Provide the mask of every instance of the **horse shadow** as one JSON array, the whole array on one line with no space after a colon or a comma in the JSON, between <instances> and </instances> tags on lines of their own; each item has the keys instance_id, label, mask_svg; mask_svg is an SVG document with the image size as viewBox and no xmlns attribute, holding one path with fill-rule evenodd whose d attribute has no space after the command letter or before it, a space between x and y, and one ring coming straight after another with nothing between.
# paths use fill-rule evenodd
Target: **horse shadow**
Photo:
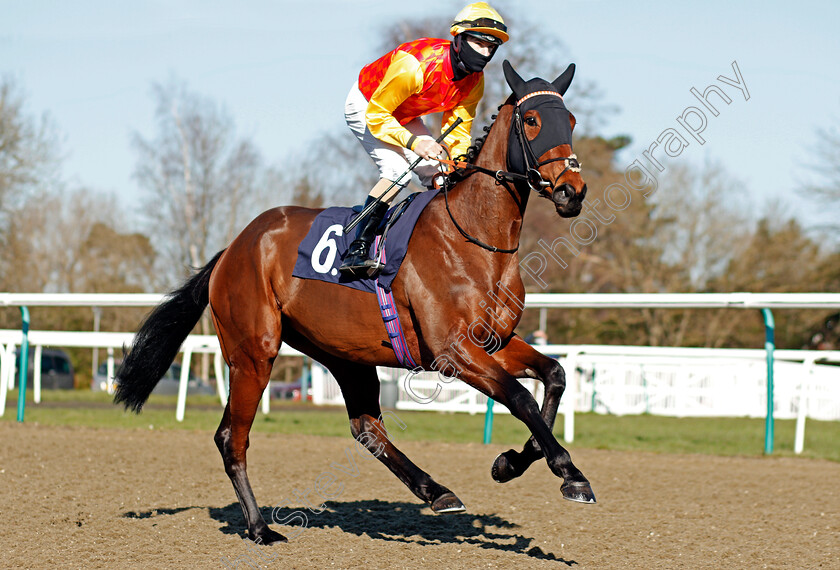
<instances>
[{"instance_id":1,"label":"horse shadow","mask_svg":"<svg viewBox=\"0 0 840 570\"><path fill-rule=\"evenodd\" d=\"M314 512L303 507L282 507L261 509L265 520L271 522L287 521L296 523L278 530L292 540L313 528L337 528L347 533L383 541L422 545L445 544L471 545L478 548L517 553L530 558L561 562L569 566L577 564L574 560L567 560L532 544L534 540L514 531L519 526L496 515L463 513L442 515L436 515L425 505L405 502L373 500L328 502L324 510ZM222 508L209 508L210 516L224 525L219 529L226 534L238 534L244 538L243 529L246 525L238 502Z\"/></svg>"},{"instance_id":2,"label":"horse shadow","mask_svg":"<svg viewBox=\"0 0 840 570\"><path fill-rule=\"evenodd\" d=\"M178 508L163 508L153 509L146 511L128 511L122 514L122 518L147 519L162 515L172 515L189 510L195 509L200 507L182 507Z\"/></svg>"},{"instance_id":3,"label":"horse shadow","mask_svg":"<svg viewBox=\"0 0 840 570\"><path fill-rule=\"evenodd\" d=\"M441 516L431 512L426 505L404 502L373 500L328 502L324 510L314 512L303 507L261 508L262 514L268 523L283 521L296 522L279 530L291 540L301 535L311 528L338 528L344 532L377 540L422 545L445 544L470 545L477 548L515 553L535 559L561 562L568 566L576 565L577 561L565 559L531 544L535 540L514 531L519 526L497 515L462 513ZM239 503L232 503L224 507L206 507L211 518L221 523L220 533L245 537L245 523ZM126 518L146 519L164 515L174 515L189 509L205 509L205 507L159 508L141 512L129 511L121 515Z\"/></svg>"}]
</instances>

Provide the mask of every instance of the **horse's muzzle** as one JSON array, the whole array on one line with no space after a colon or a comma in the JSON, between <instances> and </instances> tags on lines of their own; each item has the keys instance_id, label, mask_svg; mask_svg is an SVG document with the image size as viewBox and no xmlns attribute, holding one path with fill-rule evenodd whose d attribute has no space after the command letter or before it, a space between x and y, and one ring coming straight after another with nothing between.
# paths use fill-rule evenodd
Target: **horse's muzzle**
<instances>
[{"instance_id":1,"label":"horse's muzzle","mask_svg":"<svg viewBox=\"0 0 840 570\"><path fill-rule=\"evenodd\" d=\"M565 218L578 216L582 208L582 202L585 196L587 188L585 184L579 194L571 184L564 183L554 189L551 196L552 200L555 204L557 212L560 216Z\"/></svg>"}]
</instances>

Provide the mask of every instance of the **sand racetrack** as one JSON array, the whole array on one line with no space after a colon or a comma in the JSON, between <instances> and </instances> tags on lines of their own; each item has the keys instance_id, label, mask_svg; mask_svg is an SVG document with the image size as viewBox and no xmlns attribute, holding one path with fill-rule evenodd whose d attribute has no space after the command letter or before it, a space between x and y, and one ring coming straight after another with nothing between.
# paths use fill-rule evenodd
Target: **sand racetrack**
<instances>
[{"instance_id":1,"label":"sand racetrack","mask_svg":"<svg viewBox=\"0 0 840 570\"><path fill-rule=\"evenodd\" d=\"M475 444L430 444L395 441L409 457L458 494L469 510L463 515L436 516L423 505L379 462L356 454L353 439L252 434L248 461L251 481L266 518L276 505L281 518L307 508L302 497L324 471L334 474L333 492L342 491L319 515L308 511L307 528L273 527L288 536L300 533L286 545L259 548L243 541L243 518L210 434L181 431L155 431L53 427L2 422L0 432L0 566L10 568L138 568L354 568L366 566L378 568L839 568L840 548L840 463L788 458L735 458L572 449L573 459L592 482L599 504L586 506L561 499L558 481L541 461L521 478L500 486L488 474L493 458L507 447ZM352 456L359 474L343 472L330 464L350 465ZM313 507L321 504L316 494L308 495Z\"/></svg>"}]
</instances>

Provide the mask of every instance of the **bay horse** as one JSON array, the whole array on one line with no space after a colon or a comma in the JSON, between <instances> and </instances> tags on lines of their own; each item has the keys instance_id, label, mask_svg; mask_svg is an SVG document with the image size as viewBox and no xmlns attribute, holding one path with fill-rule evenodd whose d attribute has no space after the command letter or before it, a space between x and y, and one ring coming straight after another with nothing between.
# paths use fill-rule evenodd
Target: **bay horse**
<instances>
[{"instance_id":1,"label":"bay horse","mask_svg":"<svg viewBox=\"0 0 840 570\"><path fill-rule=\"evenodd\" d=\"M461 162L461 181L432 200L420 216L392 290L410 353L422 369L431 370L441 355L459 363L458 378L508 408L532 432L522 451L509 450L495 458L490 475L500 483L522 475L533 462L544 456L552 472L564 480L560 490L565 499L587 503L596 502L589 483L551 432L565 384L565 373L557 361L536 351L513 332L524 308L524 290L516 256L525 210L531 190L550 200L561 218L579 215L586 190L572 146L573 118L562 99L573 78L574 63L552 83L539 78L524 81L506 60L503 73L513 93L501 107L473 162ZM346 403L351 433L437 514L466 510L456 495L414 464L388 438L381 417L376 366L400 367L382 322L376 296L350 288L291 276L299 245L320 210L289 206L270 209L253 220L231 243L147 316L116 376L116 400L138 413L209 303L224 358L230 368L230 395L214 439L245 516L249 538L266 545L287 540L269 527L261 515L246 472L246 455L252 423L282 341L324 365L336 378ZM472 323L483 318L489 323L480 334L502 340L495 351L487 351L480 335L477 342L465 342L465 333ZM537 377L546 387L542 410L517 378Z\"/></svg>"}]
</instances>

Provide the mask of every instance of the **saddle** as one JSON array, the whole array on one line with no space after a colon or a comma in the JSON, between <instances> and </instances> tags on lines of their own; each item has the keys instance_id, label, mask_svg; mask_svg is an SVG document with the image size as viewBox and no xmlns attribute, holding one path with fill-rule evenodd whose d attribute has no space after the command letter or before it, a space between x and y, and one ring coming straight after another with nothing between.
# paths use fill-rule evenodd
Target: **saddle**
<instances>
[{"instance_id":1,"label":"saddle","mask_svg":"<svg viewBox=\"0 0 840 570\"><path fill-rule=\"evenodd\" d=\"M344 235L343 229L358 212L345 206L328 208L316 216L309 231L298 246L298 255L292 275L297 278L318 280L368 292L375 293L377 283L389 290L406 253L409 241L417 221L425 208L438 193L431 190L410 195L388 211L379 229L380 234L372 245L373 258L378 275L375 280L371 277L356 279L344 275L337 270L354 236Z\"/></svg>"},{"instance_id":2,"label":"saddle","mask_svg":"<svg viewBox=\"0 0 840 570\"><path fill-rule=\"evenodd\" d=\"M359 212L359 208L327 208L315 218L309 231L299 246L293 276L304 279L315 279L376 294L379 307L392 348L401 365L412 370L418 367L410 353L401 327L391 289L391 285L406 254L410 238L419 217L425 208L438 193L432 190L413 194L390 209L384 218L372 247L376 278L349 278L338 271L342 255L346 252L352 240L344 234L343 229L353 216Z\"/></svg>"}]
</instances>

